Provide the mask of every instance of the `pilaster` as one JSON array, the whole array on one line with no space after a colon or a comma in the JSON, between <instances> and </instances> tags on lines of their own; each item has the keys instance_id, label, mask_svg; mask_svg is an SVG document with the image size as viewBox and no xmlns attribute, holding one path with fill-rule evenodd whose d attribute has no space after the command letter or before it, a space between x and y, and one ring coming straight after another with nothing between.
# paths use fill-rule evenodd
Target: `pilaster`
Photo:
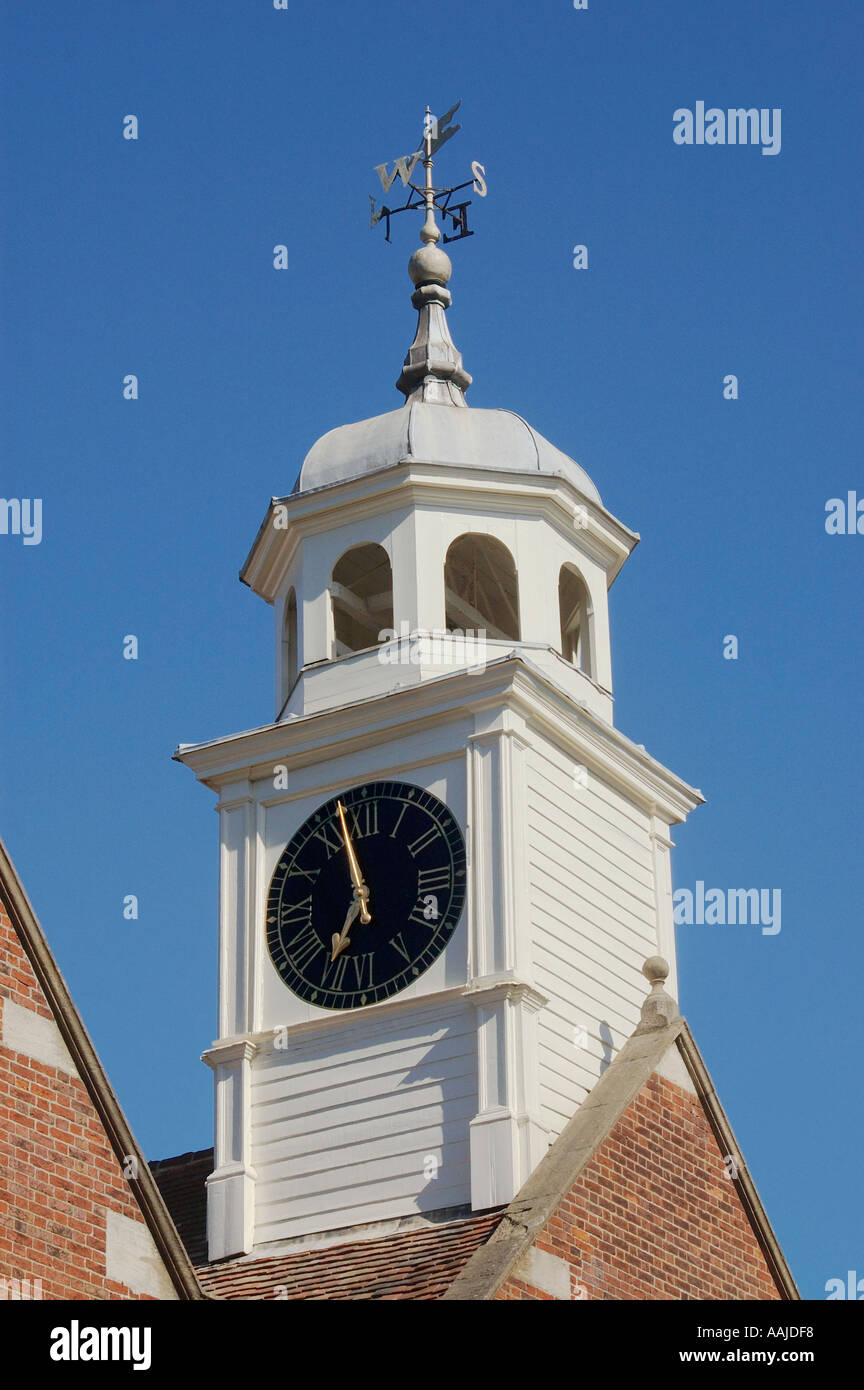
<instances>
[{"instance_id":1,"label":"pilaster","mask_svg":"<svg viewBox=\"0 0 864 1390\"><path fill-rule=\"evenodd\" d=\"M470 1123L472 1208L483 1209L510 1200L545 1153L548 1141L540 1110L537 1013L548 1001L533 987L527 851L525 832L527 737L523 720L511 711L499 709L494 715L478 714L468 752L471 864L469 982L465 994L477 1011L478 1112Z\"/></svg>"},{"instance_id":2,"label":"pilaster","mask_svg":"<svg viewBox=\"0 0 864 1390\"><path fill-rule=\"evenodd\" d=\"M215 1169L207 1180L207 1210L208 1254L211 1261L251 1251L254 1237L255 1195L256 1172L251 1164L251 1062L258 1049L250 1040L240 1040L229 1044L218 1045L203 1054L202 1059L213 1069L215 1077Z\"/></svg>"},{"instance_id":3,"label":"pilaster","mask_svg":"<svg viewBox=\"0 0 864 1390\"><path fill-rule=\"evenodd\" d=\"M674 924L670 850L674 847L668 824L655 814L651 818L651 838L653 861L658 953L669 963L669 990L674 998L678 999L677 962Z\"/></svg>"},{"instance_id":4,"label":"pilaster","mask_svg":"<svg viewBox=\"0 0 864 1390\"><path fill-rule=\"evenodd\" d=\"M548 1130L540 1118L539 1063L537 1036L537 1013L549 1000L529 985L513 979L469 987L464 996L475 1006L477 1017L478 1111L469 1127L471 1166L471 1204L476 1211L510 1201L546 1153L549 1140Z\"/></svg>"}]
</instances>

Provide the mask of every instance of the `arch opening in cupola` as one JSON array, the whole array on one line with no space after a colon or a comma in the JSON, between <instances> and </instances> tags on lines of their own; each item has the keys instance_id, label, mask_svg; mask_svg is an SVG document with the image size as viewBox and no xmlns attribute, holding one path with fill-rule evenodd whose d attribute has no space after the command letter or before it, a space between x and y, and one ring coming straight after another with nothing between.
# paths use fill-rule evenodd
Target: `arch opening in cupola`
<instances>
[{"instance_id":1,"label":"arch opening in cupola","mask_svg":"<svg viewBox=\"0 0 864 1390\"><path fill-rule=\"evenodd\" d=\"M584 580L574 566L566 564L561 567L558 586L561 641L561 651L564 658L586 674L589 678L593 678L592 629L593 612L589 592Z\"/></svg>"},{"instance_id":2,"label":"arch opening in cupola","mask_svg":"<svg viewBox=\"0 0 864 1390\"><path fill-rule=\"evenodd\" d=\"M298 623L297 604L295 591L291 587L285 600L282 634L282 683L283 699L287 698L296 682L299 672L298 643Z\"/></svg>"},{"instance_id":3,"label":"arch opening in cupola","mask_svg":"<svg viewBox=\"0 0 864 1390\"><path fill-rule=\"evenodd\" d=\"M515 562L508 548L496 538L484 534L466 533L454 540L447 551L444 570L446 626L448 631L485 632L489 638L520 640L518 580Z\"/></svg>"},{"instance_id":4,"label":"arch opening in cupola","mask_svg":"<svg viewBox=\"0 0 864 1390\"><path fill-rule=\"evenodd\" d=\"M381 631L393 628L393 586L390 559L385 549L377 543L364 543L351 548L340 557L333 569L330 588L332 608L335 658L379 644Z\"/></svg>"}]
</instances>

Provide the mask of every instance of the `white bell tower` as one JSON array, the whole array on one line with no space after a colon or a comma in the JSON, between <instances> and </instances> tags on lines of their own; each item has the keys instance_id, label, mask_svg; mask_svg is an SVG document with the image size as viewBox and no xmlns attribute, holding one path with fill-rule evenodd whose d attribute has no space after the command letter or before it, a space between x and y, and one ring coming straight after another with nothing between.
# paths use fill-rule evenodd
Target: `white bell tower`
<instances>
[{"instance_id":1,"label":"white bell tower","mask_svg":"<svg viewBox=\"0 0 864 1390\"><path fill-rule=\"evenodd\" d=\"M179 750L176 756L219 796L220 823L219 1037L204 1056L216 1077L215 1169L207 1184L210 1259L250 1252L264 1255L327 1232L388 1227L510 1201L639 1021L645 957L660 954L671 963L670 991L677 996L669 855L671 827L702 797L614 728L607 592L638 538L607 511L587 473L512 411L468 408L464 393L471 382L447 329L451 262L438 243L427 139L426 223L409 266L419 327L397 384L407 399L400 409L325 433L307 454L292 494L272 500L240 577L275 610L275 722L262 728ZM316 808L347 789L387 777L418 786L447 804L463 832L468 856L466 905L459 925L434 964L391 1000L348 1010L324 1010L290 992L269 958L265 922L268 885L285 846Z\"/></svg>"}]
</instances>

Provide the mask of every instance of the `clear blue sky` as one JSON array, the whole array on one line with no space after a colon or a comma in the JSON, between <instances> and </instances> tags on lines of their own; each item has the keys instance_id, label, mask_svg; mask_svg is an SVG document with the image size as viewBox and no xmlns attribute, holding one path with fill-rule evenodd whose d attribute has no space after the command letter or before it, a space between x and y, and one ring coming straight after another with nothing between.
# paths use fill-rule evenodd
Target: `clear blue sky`
<instances>
[{"instance_id":1,"label":"clear blue sky","mask_svg":"<svg viewBox=\"0 0 864 1390\"><path fill-rule=\"evenodd\" d=\"M217 831L212 796L170 757L176 745L251 727L272 718L271 612L236 577L271 495L290 490L305 452L325 429L398 406L394 382L414 329L406 264L420 225L407 215L394 221L392 246L367 224L374 165L413 148L426 101L439 113L461 96L463 131L442 151L440 171L462 179L472 158L485 163L490 194L470 209L477 236L453 247L451 330L474 379L471 404L512 407L589 470L610 509L644 538L611 592L617 725L708 796L677 837L675 884L782 889L782 929L680 927L680 997L804 1296L823 1297L825 1280L864 1267L860 1166L862 635L863 536L826 536L825 500L864 486L861 458L861 13L852 0L753 0L557 3L299 4L282 13L268 0L7 3L2 6L2 496L43 498L42 544L0 535L0 832L6 841L134 1129L151 1158L211 1144L211 1075L197 1058L215 1030ZM782 108L782 150L674 144L673 110L707 106ZM140 400L121 399L125 374L140 376ZM122 660L124 634L139 636L140 660ZM588 244L589 270L572 269L573 244ZM725 374L739 375L740 400L723 401ZM138 142L121 138L126 113L140 117ZM272 269L274 244L289 246L289 270ZM122 919L127 893L140 897L139 921ZM737 634L740 660L723 660L722 639Z\"/></svg>"}]
</instances>

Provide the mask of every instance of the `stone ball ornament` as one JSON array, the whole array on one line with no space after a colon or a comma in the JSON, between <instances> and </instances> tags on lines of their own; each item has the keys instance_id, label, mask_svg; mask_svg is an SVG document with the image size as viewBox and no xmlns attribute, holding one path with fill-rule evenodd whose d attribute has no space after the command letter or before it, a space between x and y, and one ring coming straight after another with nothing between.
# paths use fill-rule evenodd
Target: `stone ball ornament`
<instances>
[{"instance_id":1,"label":"stone ball ornament","mask_svg":"<svg viewBox=\"0 0 864 1390\"><path fill-rule=\"evenodd\" d=\"M452 264L448 255L438 247L430 244L417 249L410 258L408 269L411 280L416 287L430 283L446 286L452 274Z\"/></svg>"}]
</instances>

